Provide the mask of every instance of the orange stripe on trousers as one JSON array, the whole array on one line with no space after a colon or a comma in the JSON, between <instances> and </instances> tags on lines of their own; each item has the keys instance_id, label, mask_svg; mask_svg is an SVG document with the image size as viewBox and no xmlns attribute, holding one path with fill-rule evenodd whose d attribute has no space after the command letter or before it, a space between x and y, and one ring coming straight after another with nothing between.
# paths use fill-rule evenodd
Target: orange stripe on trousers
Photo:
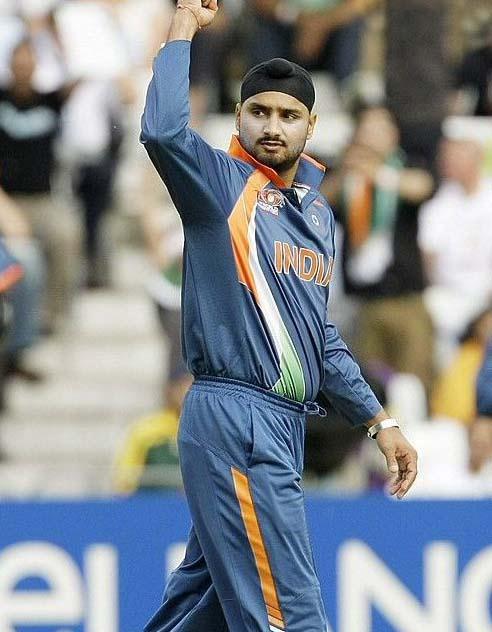
<instances>
[{"instance_id":1,"label":"orange stripe on trousers","mask_svg":"<svg viewBox=\"0 0 492 632\"><path fill-rule=\"evenodd\" d=\"M258 519L252 497L248 479L246 476L234 468L231 468L236 493L240 506L242 516L250 545L253 551L260 580L263 596L267 609L270 621L277 627L284 629L285 625L278 598L277 592L265 546L259 525Z\"/></svg>"}]
</instances>

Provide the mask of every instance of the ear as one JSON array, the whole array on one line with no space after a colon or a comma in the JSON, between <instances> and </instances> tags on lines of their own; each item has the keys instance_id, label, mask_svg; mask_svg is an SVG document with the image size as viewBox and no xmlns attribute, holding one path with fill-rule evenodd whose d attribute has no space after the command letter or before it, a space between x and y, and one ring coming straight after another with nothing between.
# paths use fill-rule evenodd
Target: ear
<instances>
[{"instance_id":1,"label":"ear","mask_svg":"<svg viewBox=\"0 0 492 632\"><path fill-rule=\"evenodd\" d=\"M241 108L241 104L237 102L235 110L235 127L238 132L240 131L240 124Z\"/></svg>"},{"instance_id":2,"label":"ear","mask_svg":"<svg viewBox=\"0 0 492 632\"><path fill-rule=\"evenodd\" d=\"M311 114L309 118L308 128L307 139L311 139L314 132L314 131L318 118L317 114Z\"/></svg>"}]
</instances>

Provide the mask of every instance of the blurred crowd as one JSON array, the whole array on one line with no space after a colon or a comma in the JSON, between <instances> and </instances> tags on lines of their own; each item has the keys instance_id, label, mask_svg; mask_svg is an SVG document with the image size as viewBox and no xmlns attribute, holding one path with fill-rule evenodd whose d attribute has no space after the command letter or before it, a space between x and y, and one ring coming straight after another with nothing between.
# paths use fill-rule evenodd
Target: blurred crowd
<instances>
[{"instance_id":1,"label":"blurred crowd","mask_svg":"<svg viewBox=\"0 0 492 632\"><path fill-rule=\"evenodd\" d=\"M224 2L212 28L201 31L193 42L190 76L192 124L208 138L220 115L226 121L234 110L241 78L249 66L272 57L289 57L311 70L319 88L316 110L335 128L349 123L350 136L339 146L329 136L318 138L312 150L328 167L322 190L332 206L338 225L338 256L331 300L333 318L363 367L363 372L391 413L401 418L425 459L416 493L423 495L479 495L492 493L491 347L492 331L492 8L486 0L231 0ZM173 0L0 0L0 232L2 244L23 269L23 276L2 287L2 299L12 313L0 352L0 407L8 407L8 384L12 376L33 382L43 379L25 360L26 354L44 336L60 336L70 321L73 302L82 291L111 289L115 242L107 228L108 215L126 204L140 223L139 248L145 249L155 271L144 282L161 328L168 369L162 385L162 409L132 425L116 459L116 487L120 492L180 486L175 442L181 404L190 380L180 354L180 292L183 237L169 198L138 144L139 120L152 60L165 36L173 11ZM329 420L311 420L306 441L306 483L323 489L353 491L383 486L382 469L362 431L352 429L329 407Z\"/></svg>"}]
</instances>

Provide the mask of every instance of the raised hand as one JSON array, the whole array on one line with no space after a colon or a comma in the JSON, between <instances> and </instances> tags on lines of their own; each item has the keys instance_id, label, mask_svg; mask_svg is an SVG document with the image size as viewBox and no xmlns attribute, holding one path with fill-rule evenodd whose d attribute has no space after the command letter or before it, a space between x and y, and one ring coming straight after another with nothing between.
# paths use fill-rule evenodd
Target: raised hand
<instances>
[{"instance_id":1,"label":"raised hand","mask_svg":"<svg viewBox=\"0 0 492 632\"><path fill-rule=\"evenodd\" d=\"M217 0L178 0L177 5L177 9L189 10L195 17L200 28L203 28L207 26L213 21L218 9L218 4Z\"/></svg>"}]
</instances>

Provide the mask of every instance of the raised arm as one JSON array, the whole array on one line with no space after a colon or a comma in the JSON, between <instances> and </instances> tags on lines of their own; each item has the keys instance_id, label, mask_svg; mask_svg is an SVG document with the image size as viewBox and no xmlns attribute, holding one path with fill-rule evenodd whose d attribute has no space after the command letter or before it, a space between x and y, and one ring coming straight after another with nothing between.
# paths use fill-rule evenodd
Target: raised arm
<instances>
[{"instance_id":1,"label":"raised arm","mask_svg":"<svg viewBox=\"0 0 492 632\"><path fill-rule=\"evenodd\" d=\"M154 75L149 88L142 124L142 140L166 142L182 137L186 133L189 120L189 56L190 44L198 30L210 24L214 18L217 10L216 0L208 1L209 8L202 7L200 0L182 0L177 6L164 49L157 58L154 67Z\"/></svg>"},{"instance_id":2,"label":"raised arm","mask_svg":"<svg viewBox=\"0 0 492 632\"><path fill-rule=\"evenodd\" d=\"M191 41L198 29L207 26L212 20L217 10L215 0L210 0L208 7L202 7L198 0L184 0L177 6L166 43L154 61L153 76L149 86L142 121L141 139L156 169L167 186L184 223L209 222L227 207L227 198L230 188L229 184L234 170L234 161L224 152L213 149L189 126L190 113L189 102L189 73Z\"/></svg>"}]
</instances>

